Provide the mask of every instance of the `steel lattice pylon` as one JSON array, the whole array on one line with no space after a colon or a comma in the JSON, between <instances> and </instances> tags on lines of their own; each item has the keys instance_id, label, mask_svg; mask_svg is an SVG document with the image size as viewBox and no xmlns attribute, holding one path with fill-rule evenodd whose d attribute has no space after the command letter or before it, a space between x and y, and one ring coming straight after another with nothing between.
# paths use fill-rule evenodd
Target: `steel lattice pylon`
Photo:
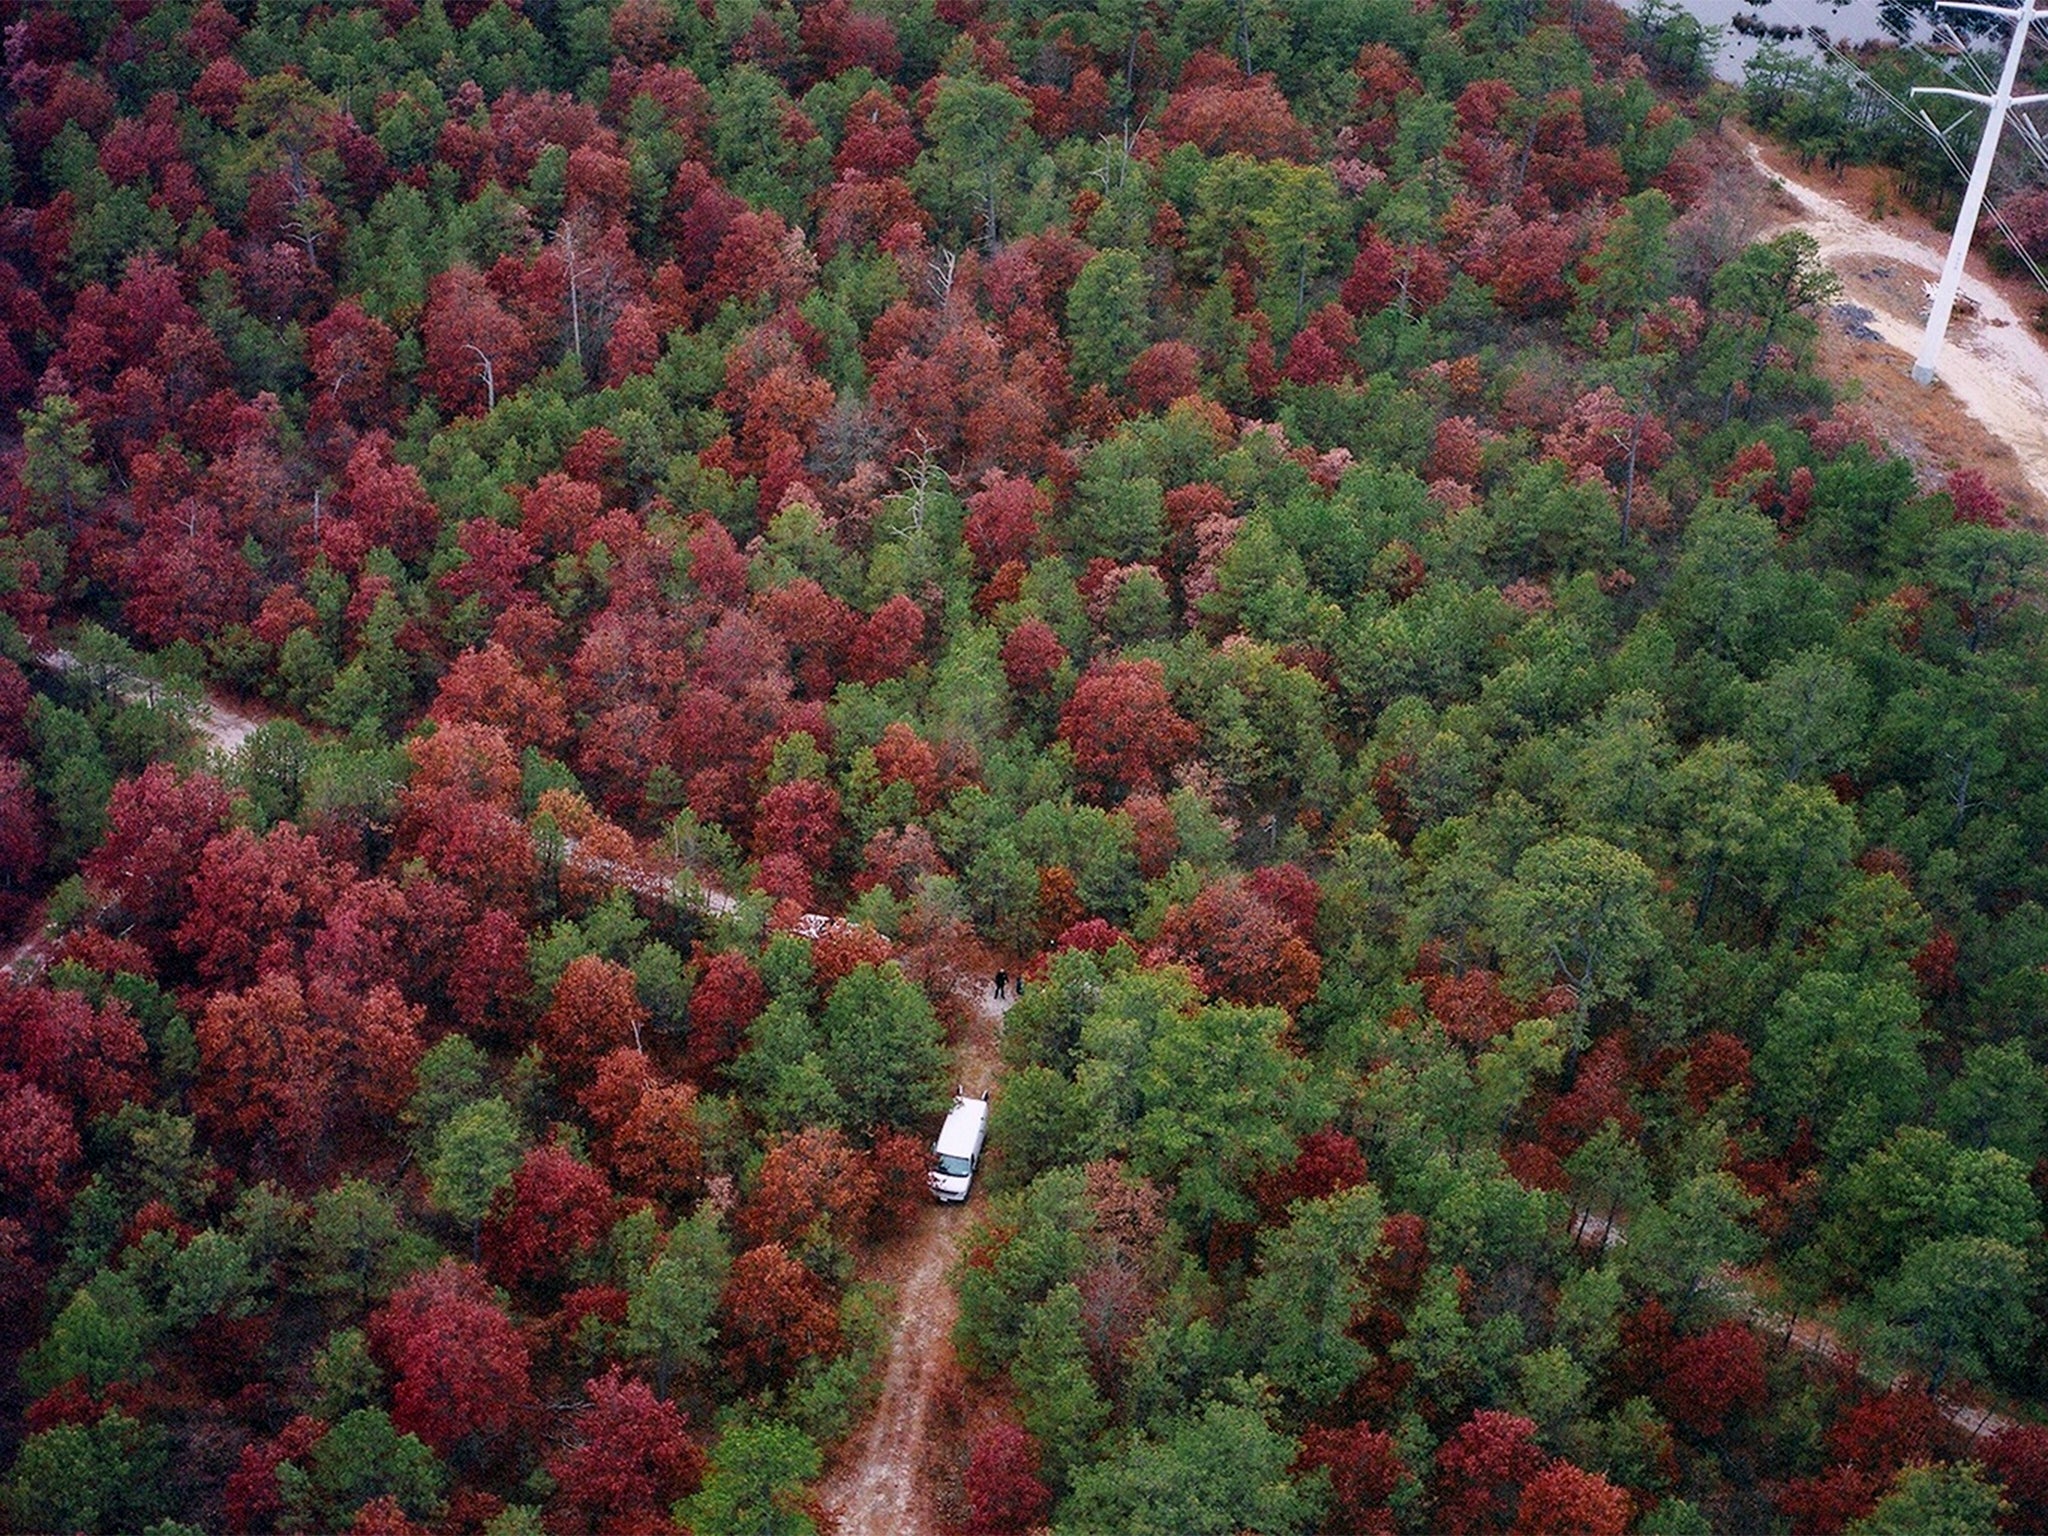
<instances>
[{"instance_id":1,"label":"steel lattice pylon","mask_svg":"<svg viewBox=\"0 0 2048 1536\"><path fill-rule=\"evenodd\" d=\"M2021 0L2016 6L1998 6L1959 0L1937 0L1941 8L2011 18L2014 28L1997 88L1991 95L1941 87L1914 87L1913 95L1929 94L1950 96L1990 108L1942 271L1935 289L1920 349L1912 368L1912 378L1920 384L1931 384L1950 317L2009 108L2048 101L2048 95L2039 94L2016 98L2011 94L2033 22L2048 13L2037 0Z\"/></svg>"}]
</instances>

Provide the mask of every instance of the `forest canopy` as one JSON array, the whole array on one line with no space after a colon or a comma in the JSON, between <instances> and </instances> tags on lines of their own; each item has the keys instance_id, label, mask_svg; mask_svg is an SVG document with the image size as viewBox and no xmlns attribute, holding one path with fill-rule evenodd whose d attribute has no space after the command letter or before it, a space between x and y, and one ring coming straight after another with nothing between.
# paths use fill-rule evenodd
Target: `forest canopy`
<instances>
[{"instance_id":1,"label":"forest canopy","mask_svg":"<svg viewBox=\"0 0 2048 1536\"><path fill-rule=\"evenodd\" d=\"M1000 1078L978 1194L952 1221L959 1371L933 1408L932 1519L958 1532L1867 1532L2048 1523L2042 1200L2048 1143L2048 745L2040 540L1976 469L1923 475L1814 366L1837 286L1809 235L1746 226L1705 35L1672 7L1591 0L1096 0L0 1L0 404L0 848L0 1527L17 1530L801 1533L829 1528L824 1471L853 1452L891 1334L879 1259L931 1221L924 1170L957 1063L982 1050ZM981 995L998 965L1025 982L995 1036Z\"/></svg>"}]
</instances>

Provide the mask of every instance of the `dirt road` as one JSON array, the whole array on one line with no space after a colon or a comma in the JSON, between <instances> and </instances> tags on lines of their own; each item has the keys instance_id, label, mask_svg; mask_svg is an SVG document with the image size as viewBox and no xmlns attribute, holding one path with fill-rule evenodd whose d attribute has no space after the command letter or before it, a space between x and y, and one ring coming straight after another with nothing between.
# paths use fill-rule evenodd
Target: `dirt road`
<instances>
[{"instance_id":1,"label":"dirt road","mask_svg":"<svg viewBox=\"0 0 2048 1536\"><path fill-rule=\"evenodd\" d=\"M949 1280L962 1237L983 1199L978 1190L965 1207L928 1205L912 1232L863 1261L861 1279L890 1288L893 1320L879 1397L869 1423L850 1438L819 1490L819 1504L836 1519L835 1536L938 1536L931 1470L944 1448L934 1443L933 1406L955 1368L951 1338L958 1305ZM992 1090L999 1074L1001 1023L1014 998L993 999L985 969L955 982L967 1009L965 1025L955 1045L954 1079L975 1093ZM665 859L630 864L583 854L571 840L564 857L585 875L595 875L658 900L691 899L713 915L729 914L737 904L732 896L701 881L680 886ZM820 914L806 914L798 929L815 935L834 920Z\"/></svg>"},{"instance_id":2,"label":"dirt road","mask_svg":"<svg viewBox=\"0 0 2048 1536\"><path fill-rule=\"evenodd\" d=\"M958 1305L948 1278L963 1234L982 1203L978 1191L964 1207L930 1207L913 1233L880 1256L872 1277L895 1286L895 1315L879 1402L868 1426L849 1440L844 1460L829 1475L820 1492L820 1503L838 1519L838 1536L936 1536L938 1525L932 1503L932 1403L954 1366L951 1338ZM985 981L978 977L961 982L963 992L972 987L972 1021L956 1052L956 1074L973 1092L994 1084L999 1064L1000 1023L1012 1000L993 1001Z\"/></svg>"},{"instance_id":3,"label":"dirt road","mask_svg":"<svg viewBox=\"0 0 2048 1536\"><path fill-rule=\"evenodd\" d=\"M199 737L224 757L232 758L264 720L210 691L192 698L186 718ZM0 978L24 978L43 970L55 945L37 916L29 933L0 960ZM32 659L36 666L63 674L78 664L73 656L60 648L37 652ZM147 696L152 685L143 679L125 678L114 685L123 698L133 699Z\"/></svg>"},{"instance_id":4,"label":"dirt road","mask_svg":"<svg viewBox=\"0 0 2048 1536\"><path fill-rule=\"evenodd\" d=\"M1924 323L1922 284L1935 281L1946 255L1946 239L1915 217L1903 215L1879 224L1845 200L1768 157L1756 142L1744 140L1747 157L1764 176L1781 184L1788 206L1778 228L1798 228L1815 237L1822 256L1844 281L1846 300L1872 312L1862 324L1875 333L1903 376L1918 348ZM1937 365L1935 392L1946 391L1976 423L2012 451L2015 468L2043 506L2048 503L2048 348L1979 258L1973 256L1960 292L1977 307L1975 315L1964 315L1959 305ZM1898 443L1907 456L1942 462L1957 456L1957 442ZM1940 437L1938 423L1922 436Z\"/></svg>"},{"instance_id":5,"label":"dirt road","mask_svg":"<svg viewBox=\"0 0 2048 1536\"><path fill-rule=\"evenodd\" d=\"M239 751L251 734L263 723L264 717L229 702L214 690L207 690L189 698L185 717L195 732L210 746L229 756ZM130 675L117 675L112 690L129 701L151 697L161 685ZM50 672L68 673L78 665L76 658L66 650L54 648L37 652L32 658L35 665Z\"/></svg>"}]
</instances>

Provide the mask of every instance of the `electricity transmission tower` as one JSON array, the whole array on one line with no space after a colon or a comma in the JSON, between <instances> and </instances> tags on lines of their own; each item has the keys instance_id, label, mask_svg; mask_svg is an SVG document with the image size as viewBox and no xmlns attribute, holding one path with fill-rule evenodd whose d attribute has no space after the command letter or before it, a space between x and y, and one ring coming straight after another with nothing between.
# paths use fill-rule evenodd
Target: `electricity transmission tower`
<instances>
[{"instance_id":1,"label":"electricity transmission tower","mask_svg":"<svg viewBox=\"0 0 2048 1536\"><path fill-rule=\"evenodd\" d=\"M1985 94L1938 86L1913 88L1913 95L1929 94L1950 96L1989 108L1988 115L1942 271L1931 302L1926 328L1911 373L1916 383L1931 384L2002 132L2009 109L2048 101L2048 93L2014 98L2012 91L2034 20L2048 14L2037 0L2021 0L2014 6L1999 6L1964 0L1937 0L1942 9L1982 13L2012 19L2014 27L1996 92Z\"/></svg>"}]
</instances>

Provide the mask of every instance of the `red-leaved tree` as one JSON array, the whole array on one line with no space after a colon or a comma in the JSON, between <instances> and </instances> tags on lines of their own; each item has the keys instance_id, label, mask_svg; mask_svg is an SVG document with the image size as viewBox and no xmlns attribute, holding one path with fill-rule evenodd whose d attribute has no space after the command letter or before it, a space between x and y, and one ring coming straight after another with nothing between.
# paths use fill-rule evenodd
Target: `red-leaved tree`
<instances>
[{"instance_id":1,"label":"red-leaved tree","mask_svg":"<svg viewBox=\"0 0 2048 1536\"><path fill-rule=\"evenodd\" d=\"M374 1353L392 1373L392 1419L400 1431L411 1432L444 1454L469 1441L493 1438L513 1429L531 1409L528 1348L481 1275L470 1265L445 1260L439 1267L410 1277L369 1320L368 1336Z\"/></svg>"},{"instance_id":2,"label":"red-leaved tree","mask_svg":"<svg viewBox=\"0 0 2048 1536\"><path fill-rule=\"evenodd\" d=\"M1040 1451L1035 1439L1019 1425L1004 1420L981 1432L975 1439L963 1479L971 1511L968 1529L970 1536L1023 1536L1047 1523L1053 1493L1040 1476Z\"/></svg>"},{"instance_id":3,"label":"red-leaved tree","mask_svg":"<svg viewBox=\"0 0 2048 1536\"><path fill-rule=\"evenodd\" d=\"M767 990L757 969L745 956L731 950L710 955L689 999L685 1043L685 1067L692 1080L701 1086L709 1082L716 1070L735 1057L744 1041L746 1029L767 1005Z\"/></svg>"},{"instance_id":4,"label":"red-leaved tree","mask_svg":"<svg viewBox=\"0 0 2048 1536\"><path fill-rule=\"evenodd\" d=\"M2018 1533L2048 1529L2048 1426L2033 1424L2013 1424L1983 1442L1978 1455L1986 1469L2002 1482L2005 1499L2013 1508L2003 1519L2005 1530Z\"/></svg>"},{"instance_id":5,"label":"red-leaved tree","mask_svg":"<svg viewBox=\"0 0 2048 1536\"><path fill-rule=\"evenodd\" d=\"M704 1454L688 1436L685 1418L673 1404L658 1398L645 1383L626 1376L616 1367L585 1384L588 1401L571 1415L569 1442L548 1457L546 1465L557 1486L545 1514L550 1536L595 1536L600 1533L670 1530L669 1511L675 1501L697 1491L704 1473Z\"/></svg>"},{"instance_id":6,"label":"red-leaved tree","mask_svg":"<svg viewBox=\"0 0 2048 1536\"><path fill-rule=\"evenodd\" d=\"M614 1214L612 1190L601 1172L576 1158L557 1142L530 1148L507 1185L500 1189L482 1229L483 1255L493 1279L511 1288L558 1275L579 1256L594 1248L610 1229Z\"/></svg>"},{"instance_id":7,"label":"red-leaved tree","mask_svg":"<svg viewBox=\"0 0 2048 1536\"><path fill-rule=\"evenodd\" d=\"M558 981L552 1001L538 1023L538 1038L551 1063L565 1076L580 1081L589 1078L599 1058L616 1046L637 1046L649 1013L638 998L634 974L625 967L595 955L582 955L571 961Z\"/></svg>"},{"instance_id":8,"label":"red-leaved tree","mask_svg":"<svg viewBox=\"0 0 2048 1536\"><path fill-rule=\"evenodd\" d=\"M1165 685L1164 669L1157 660L1099 662L1089 665L1061 715L1058 736L1073 749L1077 780L1099 799L1118 800L1134 789L1157 789L1166 773L1192 753L1199 737L1196 728L1176 711Z\"/></svg>"},{"instance_id":9,"label":"red-leaved tree","mask_svg":"<svg viewBox=\"0 0 2048 1536\"><path fill-rule=\"evenodd\" d=\"M1672 1422L1703 1438L1720 1434L1731 1414L1763 1408L1767 1394L1762 1347L1752 1330L1738 1321L1728 1320L1702 1334L1676 1340L1666 1355L1664 1376L1654 1398Z\"/></svg>"},{"instance_id":10,"label":"red-leaved tree","mask_svg":"<svg viewBox=\"0 0 2048 1536\"><path fill-rule=\"evenodd\" d=\"M289 974L272 973L244 992L218 992L201 1016L194 1032L201 1068L191 1101L202 1126L215 1138L289 1161L312 1160L318 1152L335 1108L343 1043L341 1032L312 1018L298 981Z\"/></svg>"},{"instance_id":11,"label":"red-leaved tree","mask_svg":"<svg viewBox=\"0 0 2048 1536\"><path fill-rule=\"evenodd\" d=\"M1624 1536L1631 1520L1632 1504L1628 1493L1600 1475L1559 1459L1535 1474L1522 1490L1513 1536Z\"/></svg>"},{"instance_id":12,"label":"red-leaved tree","mask_svg":"<svg viewBox=\"0 0 2048 1536\"><path fill-rule=\"evenodd\" d=\"M159 956L168 950L169 935L187 911L190 881L198 873L205 844L225 826L230 808L226 790L214 776L198 772L181 778L167 763L152 763L141 775L116 785L108 805L108 829L103 842L80 865L89 884L118 907L117 918L133 925L136 937Z\"/></svg>"},{"instance_id":13,"label":"red-leaved tree","mask_svg":"<svg viewBox=\"0 0 2048 1536\"><path fill-rule=\"evenodd\" d=\"M805 1360L837 1350L839 1339L837 1311L823 1283L779 1243L771 1243L743 1252L733 1263L721 1299L721 1335L727 1343L727 1369L752 1387L780 1382Z\"/></svg>"},{"instance_id":14,"label":"red-leaved tree","mask_svg":"<svg viewBox=\"0 0 2048 1536\"><path fill-rule=\"evenodd\" d=\"M1294 1012L1313 999L1321 983L1320 960L1285 917L1241 881L1229 881L1206 887L1190 905L1171 907L1148 954L1160 961L1185 964L1198 973L1203 984L1230 1001L1253 1006L1272 1005Z\"/></svg>"},{"instance_id":15,"label":"red-leaved tree","mask_svg":"<svg viewBox=\"0 0 2048 1536\"><path fill-rule=\"evenodd\" d=\"M1536 1424L1526 1418L1496 1410L1480 1410L1450 1435L1438 1449L1432 1489L1433 1525L1448 1536L1486 1536L1512 1529L1520 1496L1548 1460L1535 1441Z\"/></svg>"},{"instance_id":16,"label":"red-leaved tree","mask_svg":"<svg viewBox=\"0 0 2048 1536\"><path fill-rule=\"evenodd\" d=\"M1391 1435L1362 1422L1344 1428L1311 1427L1302 1436L1298 1470L1327 1469L1332 1495L1329 1527L1358 1536L1394 1536L1397 1526L1389 1501L1395 1490L1409 1475Z\"/></svg>"},{"instance_id":17,"label":"red-leaved tree","mask_svg":"<svg viewBox=\"0 0 2048 1536\"><path fill-rule=\"evenodd\" d=\"M865 1239L881 1189L869 1156L850 1144L838 1130L827 1127L809 1127L772 1145L764 1157L754 1187L740 1211L737 1226L752 1241L799 1246L828 1239L849 1247Z\"/></svg>"}]
</instances>

